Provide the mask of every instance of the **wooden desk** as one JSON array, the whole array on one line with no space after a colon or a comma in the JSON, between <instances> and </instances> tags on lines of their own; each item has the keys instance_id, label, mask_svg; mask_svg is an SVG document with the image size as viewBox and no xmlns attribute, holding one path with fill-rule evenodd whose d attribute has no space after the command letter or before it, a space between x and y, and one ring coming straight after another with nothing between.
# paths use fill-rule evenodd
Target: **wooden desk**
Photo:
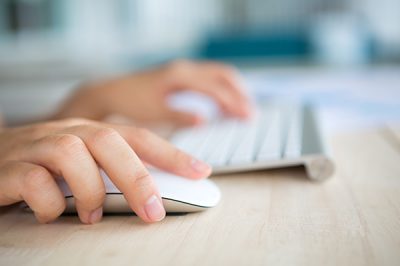
<instances>
[{"instance_id":1,"label":"wooden desk","mask_svg":"<svg viewBox=\"0 0 400 266\"><path fill-rule=\"evenodd\" d=\"M214 181L220 186L223 194L222 202L215 208L205 212L180 216L169 216L161 223L150 225L143 224L136 216L108 216L99 224L88 226L80 224L76 217L63 217L53 224L38 225L31 214L21 212L13 208L2 209L0 213L0 265L209 265L400 265L400 136L394 128L354 134L347 134L333 138L331 142L337 167L335 176L324 183L311 183L301 169L282 170L214 177Z\"/></svg>"}]
</instances>

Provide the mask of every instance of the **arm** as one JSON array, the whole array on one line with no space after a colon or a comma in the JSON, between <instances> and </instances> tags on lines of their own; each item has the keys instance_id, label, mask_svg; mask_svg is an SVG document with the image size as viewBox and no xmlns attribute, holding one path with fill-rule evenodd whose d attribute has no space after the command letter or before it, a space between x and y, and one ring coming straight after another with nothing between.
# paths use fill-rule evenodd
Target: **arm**
<instances>
[{"instance_id":1,"label":"arm","mask_svg":"<svg viewBox=\"0 0 400 266\"><path fill-rule=\"evenodd\" d=\"M225 113L243 118L249 114L250 105L233 71L228 67L214 63L198 63L179 61L156 69L130 75L102 83L87 84L70 97L51 121L12 128L3 128L0 132L0 207L22 201L29 205L40 222L49 222L57 218L65 208L65 200L55 181L60 176L66 180L74 195L80 220L84 223L95 223L101 220L105 188L99 173L98 165L103 169L125 197L132 210L142 219L147 222L154 222L163 219L165 215L158 190L144 164L149 164L169 172L192 179L204 178L210 175L212 169L208 165L179 150L164 140L145 129L97 122L112 113L121 114L145 122L174 122L181 125L194 125L201 119L197 115L170 110L166 103L166 97L173 92L187 89L200 92L213 98ZM77 119L72 119L67 117L84 117Z\"/></svg>"}]
</instances>

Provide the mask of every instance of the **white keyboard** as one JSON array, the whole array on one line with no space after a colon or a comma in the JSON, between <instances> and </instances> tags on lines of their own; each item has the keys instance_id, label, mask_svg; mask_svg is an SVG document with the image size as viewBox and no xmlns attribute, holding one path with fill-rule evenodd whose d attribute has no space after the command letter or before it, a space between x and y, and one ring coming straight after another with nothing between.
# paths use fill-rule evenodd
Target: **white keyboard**
<instances>
[{"instance_id":1,"label":"white keyboard","mask_svg":"<svg viewBox=\"0 0 400 266\"><path fill-rule=\"evenodd\" d=\"M234 119L216 119L205 125L179 131L170 140L181 149L207 162L212 166L214 174L265 169L301 165L305 166L308 176L314 180L323 180L331 176L334 170L333 164L326 153L326 149L315 119L314 112L310 106L298 104L266 103L260 105L257 114L249 121L242 121Z\"/></svg>"}]
</instances>

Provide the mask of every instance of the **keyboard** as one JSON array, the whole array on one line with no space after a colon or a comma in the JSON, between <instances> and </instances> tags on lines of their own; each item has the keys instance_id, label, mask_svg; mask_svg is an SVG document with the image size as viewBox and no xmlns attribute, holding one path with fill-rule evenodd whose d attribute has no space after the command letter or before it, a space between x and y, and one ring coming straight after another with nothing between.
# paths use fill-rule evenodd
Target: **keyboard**
<instances>
[{"instance_id":1,"label":"keyboard","mask_svg":"<svg viewBox=\"0 0 400 266\"><path fill-rule=\"evenodd\" d=\"M303 165L309 178L313 180L325 180L333 174L334 170L333 162L330 158L316 118L316 114L312 106L306 104L294 103L265 102L260 104L254 117L248 121L224 118L217 118L202 126L185 129L176 132L171 139L172 143L181 149L210 164L213 168L213 174L232 173Z\"/></svg>"}]
</instances>

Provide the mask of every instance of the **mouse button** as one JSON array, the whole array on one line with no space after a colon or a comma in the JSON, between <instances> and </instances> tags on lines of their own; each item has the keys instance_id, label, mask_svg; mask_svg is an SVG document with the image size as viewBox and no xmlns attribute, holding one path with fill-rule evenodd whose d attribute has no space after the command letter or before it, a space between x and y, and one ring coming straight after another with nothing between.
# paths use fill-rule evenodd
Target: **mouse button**
<instances>
[{"instance_id":1,"label":"mouse button","mask_svg":"<svg viewBox=\"0 0 400 266\"><path fill-rule=\"evenodd\" d=\"M220 198L220 190L212 181L208 180L191 180L181 177L169 174L162 172L152 172L153 176L157 184L160 191L161 197L168 198L186 202L192 204L201 206L210 207L215 206L219 202Z\"/></svg>"},{"instance_id":2,"label":"mouse button","mask_svg":"<svg viewBox=\"0 0 400 266\"><path fill-rule=\"evenodd\" d=\"M198 180L200 181L195 181L197 184L197 189L192 192L195 192L191 195L196 202L202 202L202 206L212 207L217 205L220 200L221 196L221 193L219 188L210 180Z\"/></svg>"}]
</instances>

